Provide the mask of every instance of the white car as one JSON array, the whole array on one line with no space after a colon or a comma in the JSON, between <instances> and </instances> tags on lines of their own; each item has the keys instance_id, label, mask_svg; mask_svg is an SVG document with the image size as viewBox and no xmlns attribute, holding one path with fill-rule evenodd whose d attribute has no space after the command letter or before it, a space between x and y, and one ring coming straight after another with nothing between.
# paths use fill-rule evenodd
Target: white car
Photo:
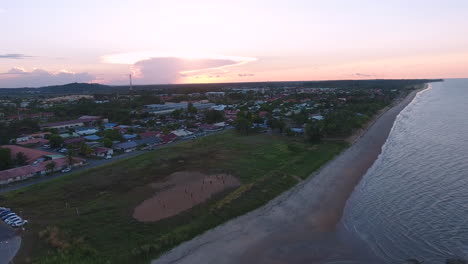
<instances>
[{"instance_id":1,"label":"white car","mask_svg":"<svg viewBox=\"0 0 468 264\"><path fill-rule=\"evenodd\" d=\"M2 215L2 220L6 221L7 219L13 216L16 216L16 214L12 212L11 212L7 214L3 216Z\"/></svg>"},{"instance_id":2,"label":"white car","mask_svg":"<svg viewBox=\"0 0 468 264\"><path fill-rule=\"evenodd\" d=\"M27 220L20 220L16 221L10 224L12 227L18 227L22 226L28 222Z\"/></svg>"},{"instance_id":3,"label":"white car","mask_svg":"<svg viewBox=\"0 0 468 264\"><path fill-rule=\"evenodd\" d=\"M71 168L66 168L61 170L62 173L66 173L71 171Z\"/></svg>"},{"instance_id":4,"label":"white car","mask_svg":"<svg viewBox=\"0 0 468 264\"><path fill-rule=\"evenodd\" d=\"M112 157L113 156L109 155L104 158L106 159L111 159Z\"/></svg>"},{"instance_id":5,"label":"white car","mask_svg":"<svg viewBox=\"0 0 468 264\"><path fill-rule=\"evenodd\" d=\"M15 215L15 216L9 218L5 220L5 223L10 224L16 221L21 220L22 220L19 216Z\"/></svg>"}]
</instances>

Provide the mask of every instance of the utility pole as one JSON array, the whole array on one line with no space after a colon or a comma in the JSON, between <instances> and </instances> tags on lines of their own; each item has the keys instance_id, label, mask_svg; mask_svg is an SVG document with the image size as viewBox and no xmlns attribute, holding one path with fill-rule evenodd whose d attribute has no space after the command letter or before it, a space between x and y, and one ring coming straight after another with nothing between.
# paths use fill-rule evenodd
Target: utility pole
<instances>
[{"instance_id":1,"label":"utility pole","mask_svg":"<svg viewBox=\"0 0 468 264\"><path fill-rule=\"evenodd\" d=\"M132 74L129 74L129 81L130 87L129 85L129 90L131 93L133 89L132 84Z\"/></svg>"}]
</instances>

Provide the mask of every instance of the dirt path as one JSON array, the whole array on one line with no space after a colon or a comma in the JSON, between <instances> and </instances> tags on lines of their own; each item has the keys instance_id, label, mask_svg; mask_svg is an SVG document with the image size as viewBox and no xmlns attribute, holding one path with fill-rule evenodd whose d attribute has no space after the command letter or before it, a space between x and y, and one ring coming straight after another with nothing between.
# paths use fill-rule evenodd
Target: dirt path
<instances>
[{"instance_id":1,"label":"dirt path","mask_svg":"<svg viewBox=\"0 0 468 264\"><path fill-rule=\"evenodd\" d=\"M146 222L156 221L176 215L191 208L196 205L208 200L211 196L228 188L232 188L240 185L239 181L231 175L225 174L219 174L207 175L199 172L185 171L180 171L170 175L167 181L158 183L153 183L152 186L156 190L156 194L136 207L134 212L133 217L139 221Z\"/></svg>"},{"instance_id":2,"label":"dirt path","mask_svg":"<svg viewBox=\"0 0 468 264\"><path fill-rule=\"evenodd\" d=\"M336 252L333 243L327 248L321 248L327 245L328 237L341 217L345 205L355 186L377 158L390 132L396 117L413 99L417 92L412 92L409 96L385 112L352 146L326 165L312 177L300 183L294 188L273 200L263 207L228 222L180 245L151 263L153 264L170 263L201 263L205 264L246 263L320 263L325 261Z\"/></svg>"}]
</instances>

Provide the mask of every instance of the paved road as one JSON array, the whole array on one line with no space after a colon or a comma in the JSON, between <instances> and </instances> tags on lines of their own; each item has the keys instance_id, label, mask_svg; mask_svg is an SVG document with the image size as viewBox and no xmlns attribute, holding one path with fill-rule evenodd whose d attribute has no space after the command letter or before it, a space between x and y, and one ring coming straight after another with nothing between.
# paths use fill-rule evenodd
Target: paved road
<instances>
[{"instance_id":1,"label":"paved road","mask_svg":"<svg viewBox=\"0 0 468 264\"><path fill-rule=\"evenodd\" d=\"M16 190L42 182L43 182L63 176L70 173L63 173L59 172L49 176L45 176L28 180L24 182L20 182L5 186L0 186L0 193L4 193L10 191ZM73 172L76 172L103 165L112 162L139 155L148 151L141 150L143 151L135 151L115 156L111 159L94 160L90 159L86 162L89 163L85 166L73 169ZM190 140L180 140L175 142L157 147L156 149L164 148L178 144ZM232 127L228 127L223 130L216 132L207 133L206 136L210 135L224 132L228 130L232 129Z\"/></svg>"}]
</instances>

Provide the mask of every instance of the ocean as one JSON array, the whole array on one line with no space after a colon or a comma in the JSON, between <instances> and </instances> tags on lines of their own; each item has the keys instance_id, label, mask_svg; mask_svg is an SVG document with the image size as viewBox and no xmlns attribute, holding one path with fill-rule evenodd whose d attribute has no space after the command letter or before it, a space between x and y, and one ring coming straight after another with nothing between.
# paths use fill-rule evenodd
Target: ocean
<instances>
[{"instance_id":1,"label":"ocean","mask_svg":"<svg viewBox=\"0 0 468 264\"><path fill-rule=\"evenodd\" d=\"M414 258L422 261L426 264L443 263L447 258L460 257L468 259L468 79L455 79L431 84L429 88L419 93L415 98L398 116L379 157L362 179L347 202L343 216L337 231L362 242L383 263L402 263L405 259Z\"/></svg>"}]
</instances>

